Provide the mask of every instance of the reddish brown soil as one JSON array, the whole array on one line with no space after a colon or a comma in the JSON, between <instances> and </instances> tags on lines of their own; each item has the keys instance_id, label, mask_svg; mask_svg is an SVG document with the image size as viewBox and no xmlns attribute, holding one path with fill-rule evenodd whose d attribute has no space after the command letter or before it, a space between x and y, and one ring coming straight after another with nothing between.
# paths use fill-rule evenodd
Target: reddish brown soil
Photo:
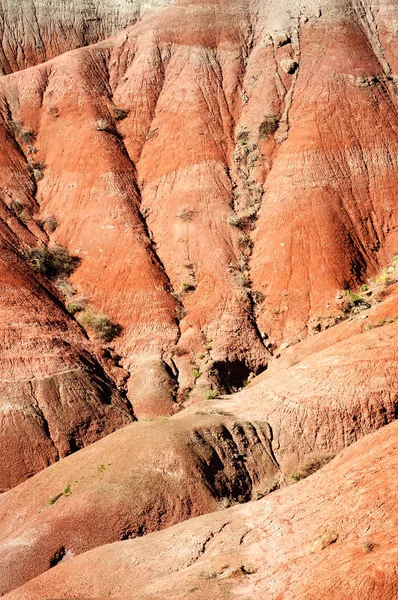
<instances>
[{"instance_id":1,"label":"reddish brown soil","mask_svg":"<svg viewBox=\"0 0 398 600\"><path fill-rule=\"evenodd\" d=\"M257 599L317 600L322 597L349 600L354 597L381 600L395 598L398 592L396 575L397 549L394 530L397 525L396 515L398 462L397 453L398 425L394 423L355 444L310 478L259 501L195 519L139 539L107 545L67 561L4 597L8 600L32 600L57 597L149 599L162 598L201 600L205 597L214 600L239 597Z\"/></svg>"},{"instance_id":2,"label":"reddish brown soil","mask_svg":"<svg viewBox=\"0 0 398 600\"><path fill-rule=\"evenodd\" d=\"M2 0L0 69L10 74L0 78L0 492L0 594L24 585L6 598L68 597L153 598L353 598L388 600L395 597L394 486L398 368L397 352L398 318L398 216L397 5L388 0L310 0L306 3L236 0L185 0L139 3L96 1L87 8L83 1L46 10L41 0L16 4ZM59 244L75 259L75 270L57 276L36 271L29 257L32 248L56 249ZM320 463L341 452L333 462L305 482L282 490L314 461ZM252 500L246 507L221 508Z\"/></svg>"}]
</instances>

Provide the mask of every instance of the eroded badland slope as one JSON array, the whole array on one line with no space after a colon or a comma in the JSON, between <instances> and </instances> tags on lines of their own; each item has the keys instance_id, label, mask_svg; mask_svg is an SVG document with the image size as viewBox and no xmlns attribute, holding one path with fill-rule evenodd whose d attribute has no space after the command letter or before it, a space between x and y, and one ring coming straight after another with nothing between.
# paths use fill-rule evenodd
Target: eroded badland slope
<instances>
[{"instance_id":1,"label":"eroded badland slope","mask_svg":"<svg viewBox=\"0 0 398 600\"><path fill-rule=\"evenodd\" d=\"M135 23L144 16L168 5L169 0L152 0L145 2L137 0L0 0L0 73L6 74L36 65L72 49L95 43Z\"/></svg>"},{"instance_id":2,"label":"eroded badland slope","mask_svg":"<svg viewBox=\"0 0 398 600\"><path fill-rule=\"evenodd\" d=\"M33 0L18 5L2 1L3 72L12 73L0 78L0 388L0 557L0 592L7 598L265 598L395 598L394 527L396 418L398 405L398 213L397 8L393 2L333 0L305 2L232 0L189 1L50 4Z\"/></svg>"}]
</instances>

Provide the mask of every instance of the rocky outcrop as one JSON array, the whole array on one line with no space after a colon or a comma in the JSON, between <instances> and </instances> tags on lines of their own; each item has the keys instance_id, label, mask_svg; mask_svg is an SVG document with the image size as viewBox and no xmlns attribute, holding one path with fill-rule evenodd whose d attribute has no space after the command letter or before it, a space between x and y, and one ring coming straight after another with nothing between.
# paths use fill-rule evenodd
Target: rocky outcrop
<instances>
[{"instance_id":1,"label":"rocky outcrop","mask_svg":"<svg viewBox=\"0 0 398 600\"><path fill-rule=\"evenodd\" d=\"M217 599L238 596L259 600L265 597L276 600L282 596L289 600L314 600L321 597L348 600L356 596L375 599L393 598L397 595L396 571L397 546L395 536L397 489L395 483L398 467L396 448L398 429L396 422L353 445L315 475L287 489L276 492L265 499L219 513L207 515L142 538L103 546L63 563L4 597L8 600L31 600L64 596L77 598L98 597L118 598L131 596L135 598L172 597L176 599Z\"/></svg>"}]
</instances>

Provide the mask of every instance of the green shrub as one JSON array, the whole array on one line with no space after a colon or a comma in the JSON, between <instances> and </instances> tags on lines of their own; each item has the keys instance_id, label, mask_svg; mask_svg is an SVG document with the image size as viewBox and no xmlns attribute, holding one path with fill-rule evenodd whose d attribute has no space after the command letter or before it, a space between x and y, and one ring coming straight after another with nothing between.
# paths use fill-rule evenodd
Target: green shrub
<instances>
[{"instance_id":1,"label":"green shrub","mask_svg":"<svg viewBox=\"0 0 398 600\"><path fill-rule=\"evenodd\" d=\"M381 284L386 283L390 280L390 275L387 268L384 268L380 270L380 272L374 277L373 281L377 284Z\"/></svg>"},{"instance_id":2,"label":"green shrub","mask_svg":"<svg viewBox=\"0 0 398 600\"><path fill-rule=\"evenodd\" d=\"M247 130L243 128L240 128L236 133L236 141L239 143L247 143L249 136L249 134Z\"/></svg>"},{"instance_id":3,"label":"green shrub","mask_svg":"<svg viewBox=\"0 0 398 600\"><path fill-rule=\"evenodd\" d=\"M201 371L200 373L199 369L193 369L192 374L194 378L194 379L198 379L201 375Z\"/></svg>"},{"instance_id":4,"label":"green shrub","mask_svg":"<svg viewBox=\"0 0 398 600\"><path fill-rule=\"evenodd\" d=\"M84 310L84 308L82 304L80 302L76 301L72 301L67 305L67 309L70 314L74 315Z\"/></svg>"},{"instance_id":5,"label":"green shrub","mask_svg":"<svg viewBox=\"0 0 398 600\"><path fill-rule=\"evenodd\" d=\"M113 323L107 315L96 313L92 310L88 308L82 315L78 321L86 328L92 331L100 341L106 343L111 341L121 333L121 329L120 325Z\"/></svg>"},{"instance_id":6,"label":"green shrub","mask_svg":"<svg viewBox=\"0 0 398 600\"><path fill-rule=\"evenodd\" d=\"M41 273L50 279L56 279L59 277L67 277L71 275L80 263L80 259L78 257L70 255L67 249L61 246L57 245L50 247L43 245L36 248L30 248L25 251L25 256L35 272Z\"/></svg>"},{"instance_id":7,"label":"green shrub","mask_svg":"<svg viewBox=\"0 0 398 600\"><path fill-rule=\"evenodd\" d=\"M210 389L205 392L204 397L205 400L217 399L219 396L219 391L215 389Z\"/></svg>"},{"instance_id":8,"label":"green shrub","mask_svg":"<svg viewBox=\"0 0 398 600\"><path fill-rule=\"evenodd\" d=\"M182 292L186 292L193 291L197 288L196 287L193 283L187 282L183 281L185 282L182 282Z\"/></svg>"}]
</instances>

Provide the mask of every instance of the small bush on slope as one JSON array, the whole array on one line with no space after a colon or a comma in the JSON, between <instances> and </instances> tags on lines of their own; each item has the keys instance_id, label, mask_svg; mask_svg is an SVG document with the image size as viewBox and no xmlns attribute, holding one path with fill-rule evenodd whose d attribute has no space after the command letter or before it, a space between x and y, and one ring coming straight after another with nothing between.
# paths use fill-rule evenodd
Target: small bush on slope
<instances>
[{"instance_id":1,"label":"small bush on slope","mask_svg":"<svg viewBox=\"0 0 398 600\"><path fill-rule=\"evenodd\" d=\"M121 330L120 325L113 323L107 315L94 313L92 309L89 309L83 313L79 319L79 322L86 328L92 331L100 341L106 343L110 341L120 334Z\"/></svg>"},{"instance_id":2,"label":"small bush on slope","mask_svg":"<svg viewBox=\"0 0 398 600\"><path fill-rule=\"evenodd\" d=\"M67 277L73 273L81 261L77 257L70 255L67 249L61 246L57 245L50 247L44 246L44 245L36 248L30 248L25 251L25 256L35 272L40 273L53 280L62 277Z\"/></svg>"}]
</instances>

